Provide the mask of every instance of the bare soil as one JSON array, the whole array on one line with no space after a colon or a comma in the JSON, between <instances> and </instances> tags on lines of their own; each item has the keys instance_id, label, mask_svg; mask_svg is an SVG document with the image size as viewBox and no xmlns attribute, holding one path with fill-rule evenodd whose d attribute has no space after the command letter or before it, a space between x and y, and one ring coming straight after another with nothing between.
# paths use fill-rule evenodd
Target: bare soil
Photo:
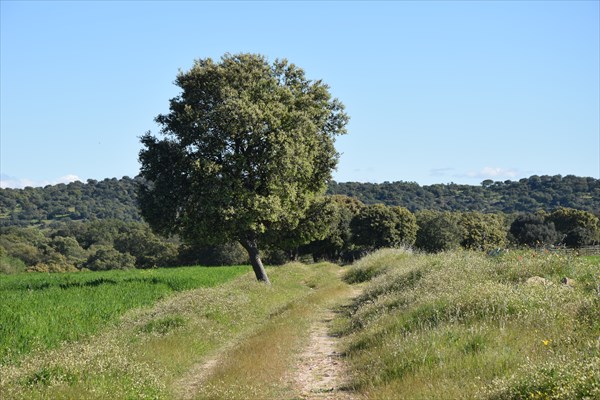
<instances>
[{"instance_id":1,"label":"bare soil","mask_svg":"<svg viewBox=\"0 0 600 400\"><path fill-rule=\"evenodd\" d=\"M338 351L338 338L329 336L330 324L334 317L334 310L322 310L320 317L316 320L311 329L309 344L299 356L299 362L293 378L294 386L299 394L298 398L306 400L321 400L325 399L338 400L347 400L357 398L345 388L346 379L347 375L344 362Z\"/></svg>"},{"instance_id":2,"label":"bare soil","mask_svg":"<svg viewBox=\"0 0 600 400\"><path fill-rule=\"evenodd\" d=\"M358 400L359 398L355 393L349 390L347 384L349 375L343 358L340 353L340 338L330 335L332 321L335 317L335 307L329 306L323 306L314 310L314 314L310 317L312 321L306 346L297 355L296 360L290 367L284 378L290 391L285 398L296 400ZM175 383L175 391L178 398L189 400L194 398L202 386L231 350L239 344L229 343L202 362L192 367L179 382ZM343 299L337 299L336 304L347 303L351 299L359 295L360 291L357 287L350 287L346 292Z\"/></svg>"}]
</instances>

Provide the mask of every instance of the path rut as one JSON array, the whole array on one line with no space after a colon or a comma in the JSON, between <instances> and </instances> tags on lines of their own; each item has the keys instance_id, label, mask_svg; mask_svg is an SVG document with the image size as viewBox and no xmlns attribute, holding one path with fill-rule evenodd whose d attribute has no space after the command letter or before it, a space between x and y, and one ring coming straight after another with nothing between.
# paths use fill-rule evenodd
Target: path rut
<instances>
[{"instance_id":1,"label":"path rut","mask_svg":"<svg viewBox=\"0 0 600 400\"><path fill-rule=\"evenodd\" d=\"M356 395L347 389L347 382L348 374L345 361L339 352L339 338L330 335L331 323L335 316L334 310L330 309L319 310L320 315L315 321L311 329L308 345L301 354L294 378L294 385L299 394L301 400L350 400L357 399ZM360 291L353 287L349 298L357 297Z\"/></svg>"}]
</instances>

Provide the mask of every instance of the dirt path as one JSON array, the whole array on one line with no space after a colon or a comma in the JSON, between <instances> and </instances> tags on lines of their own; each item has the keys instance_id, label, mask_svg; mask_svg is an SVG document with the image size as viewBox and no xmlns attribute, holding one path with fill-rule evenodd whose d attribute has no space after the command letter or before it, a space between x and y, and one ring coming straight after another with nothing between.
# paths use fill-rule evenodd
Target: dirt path
<instances>
[{"instance_id":1,"label":"dirt path","mask_svg":"<svg viewBox=\"0 0 600 400\"><path fill-rule=\"evenodd\" d=\"M343 357L339 353L340 339L329 334L335 315L335 309L341 305L349 302L361 292L356 287L337 286L337 289L322 300L315 300L312 308L301 305L296 308L290 308L289 313L279 318L307 318L311 321L309 329L291 330L285 327L286 321L276 329L269 332L270 343L287 343L299 350L291 354L285 355L285 351L278 355L276 350L279 346L270 346L271 355L256 360L256 366L263 365L255 370L273 370L268 379L275 379L279 372L279 394L273 397L273 393L268 394L269 388L264 393L264 398L278 398L310 400L357 400L357 396L346 388L348 374ZM239 365L238 357L246 353L245 346L253 349L264 344L249 345L252 341L263 340L264 332L260 332L240 341L228 343L199 364L191 368L174 386L175 397L184 400L190 400L202 395L203 386L210 387L210 382L217 370L222 374L221 368L225 368L225 376ZM246 373L252 373L253 368L244 372L234 371L232 376L254 383L253 379L246 377ZM265 325L267 331L270 324L283 322L274 320ZM277 362L285 363L273 371L274 366ZM227 398L217 393L214 398ZM240 381L235 381L228 384L238 385ZM283 331L289 332L287 337ZM303 336L297 336L301 331Z\"/></svg>"},{"instance_id":2,"label":"dirt path","mask_svg":"<svg viewBox=\"0 0 600 400\"><path fill-rule=\"evenodd\" d=\"M331 322L335 316L335 312L331 309L320 310L320 314L311 328L309 343L299 357L299 362L294 379L294 385L297 389L300 399L309 400L349 400L357 398L353 393L345 389L348 376L344 361L339 352L339 338L334 337L329 334ZM348 299L355 297L360 293L357 289L353 288Z\"/></svg>"},{"instance_id":3,"label":"dirt path","mask_svg":"<svg viewBox=\"0 0 600 400\"><path fill-rule=\"evenodd\" d=\"M199 390L200 387L213 370L218 364L220 359L226 351L218 351L202 363L194 365L183 378L176 382L175 387L175 391L177 394L177 398L184 400L190 400L194 398Z\"/></svg>"}]
</instances>

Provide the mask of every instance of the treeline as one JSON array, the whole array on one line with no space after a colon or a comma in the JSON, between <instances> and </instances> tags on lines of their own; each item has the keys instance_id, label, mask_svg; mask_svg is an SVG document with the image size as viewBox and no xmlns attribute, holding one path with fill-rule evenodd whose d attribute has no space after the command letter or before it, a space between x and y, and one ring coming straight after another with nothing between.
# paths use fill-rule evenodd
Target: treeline
<instances>
[{"instance_id":1,"label":"treeline","mask_svg":"<svg viewBox=\"0 0 600 400\"><path fill-rule=\"evenodd\" d=\"M600 243L600 223L598 217L587 211L561 208L551 213L519 214L433 211L428 210L412 213L407 208L380 204L368 205L350 197L334 195L314 204L307 216L299 225L286 232L278 232L276 244L264 250L263 255L266 264L279 264L292 260L327 260L337 262L350 262L378 248L409 247L428 252L450 251L461 248L471 250L487 251L509 247L541 247L562 246L576 248ZM209 247L179 241L177 237L168 239L155 235L146 223L106 219L93 221L73 221L58 223L49 228L9 226L0 228L0 272L9 273L24 271L52 272L164 267L186 265L231 265L248 263L247 253L238 243L227 243ZM308 237L317 239L307 243Z\"/></svg>"},{"instance_id":2,"label":"treeline","mask_svg":"<svg viewBox=\"0 0 600 400\"><path fill-rule=\"evenodd\" d=\"M246 253L240 246L227 244L219 246L205 247L185 245L176 238L164 238L153 233L147 224L133 221L127 222L114 219L91 221L73 221L55 224L49 228L9 226L0 228L0 272L11 273L26 271L49 272L65 272L83 270L97 271L119 269L166 267L186 265L231 265L246 263Z\"/></svg>"},{"instance_id":3,"label":"treeline","mask_svg":"<svg viewBox=\"0 0 600 400\"><path fill-rule=\"evenodd\" d=\"M600 210L600 180L589 177L578 177L571 175L539 176L535 175L518 181L500 181L484 180L480 186L453 184L438 184L423 186L408 182L385 182L380 184L351 182L330 184L328 193L345 195L356 198L366 204L380 203L391 206L396 205L405 207L414 212L421 210L452 211L470 211L514 213L518 212L533 213L539 210L551 211L562 207L578 209L593 212Z\"/></svg>"},{"instance_id":4,"label":"treeline","mask_svg":"<svg viewBox=\"0 0 600 400\"><path fill-rule=\"evenodd\" d=\"M321 239L296 247L283 244L279 249L289 251L290 258L306 255L319 259L349 262L379 248L406 246L428 252L436 252L460 249L487 251L509 247L552 247L556 246L576 248L600 243L600 219L590 212L568 208L560 208L550 213L544 212L515 214L470 212L456 212L425 210L412 213L407 208L380 204L366 205L358 200L343 196L330 196L320 207L322 211L315 212L302 224L310 227L325 225ZM293 234L301 235L301 231Z\"/></svg>"},{"instance_id":5,"label":"treeline","mask_svg":"<svg viewBox=\"0 0 600 400\"><path fill-rule=\"evenodd\" d=\"M137 206L137 198L136 191L139 178L130 178L126 176L120 179L113 178L100 181L90 180L85 183L78 181L67 184L48 185L42 188L27 187L23 189L0 189L0 226L10 226L47 225L53 222L105 219L118 219L122 221L142 221Z\"/></svg>"},{"instance_id":6,"label":"treeline","mask_svg":"<svg viewBox=\"0 0 600 400\"><path fill-rule=\"evenodd\" d=\"M379 184L349 182L345 183L332 182L329 187L328 194L338 194L355 198L366 204L381 204L404 207L413 213L422 210L447 211L478 211L488 213L534 213L540 210L552 211L562 207L577 209L596 213L600 208L600 180L591 177L557 176L533 176L516 181L495 182L487 179L479 186L452 184L440 184L425 186L407 182L387 182ZM0 189L0 226L10 226L49 225L56 222L115 218L124 221L141 221L137 205L136 189L140 178L123 177L119 179L92 180L47 186L43 188Z\"/></svg>"}]
</instances>

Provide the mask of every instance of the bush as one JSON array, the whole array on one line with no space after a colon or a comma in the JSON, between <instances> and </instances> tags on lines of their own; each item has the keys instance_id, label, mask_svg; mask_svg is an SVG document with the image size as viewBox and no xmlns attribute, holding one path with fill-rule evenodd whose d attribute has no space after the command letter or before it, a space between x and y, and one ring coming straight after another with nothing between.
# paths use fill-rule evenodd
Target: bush
<instances>
[{"instance_id":1,"label":"bush","mask_svg":"<svg viewBox=\"0 0 600 400\"><path fill-rule=\"evenodd\" d=\"M116 269L126 269L135 268L135 257L127 253L122 253L111 247L105 246L98 246L93 253L85 264L85 267L93 271L102 271Z\"/></svg>"},{"instance_id":2,"label":"bush","mask_svg":"<svg viewBox=\"0 0 600 400\"><path fill-rule=\"evenodd\" d=\"M417 233L415 245L417 248L431 253L435 253L445 251L455 250L459 248L462 238L461 230L458 225L457 216L447 212L442 213L432 212L422 212L416 215L419 228Z\"/></svg>"},{"instance_id":3,"label":"bush","mask_svg":"<svg viewBox=\"0 0 600 400\"><path fill-rule=\"evenodd\" d=\"M472 250L481 250L486 251L497 248L504 247L506 242L507 233L504 226L504 219L502 215L498 214L485 214L477 212L470 212L466 213L462 213L459 224L463 231L463 238L461 244L465 249Z\"/></svg>"},{"instance_id":4,"label":"bush","mask_svg":"<svg viewBox=\"0 0 600 400\"><path fill-rule=\"evenodd\" d=\"M512 223L509 231L515 240L517 244L531 247L535 247L543 245L551 245L556 243L558 239L558 234L553 223L545 220L544 216L531 214L525 214L517 217Z\"/></svg>"},{"instance_id":5,"label":"bush","mask_svg":"<svg viewBox=\"0 0 600 400\"><path fill-rule=\"evenodd\" d=\"M599 219L593 214L589 212L566 208L560 208L547 217L547 221L551 222L555 225L556 229L562 236L562 242L569 247L581 247L596 242L600 240L600 226Z\"/></svg>"},{"instance_id":6,"label":"bush","mask_svg":"<svg viewBox=\"0 0 600 400\"><path fill-rule=\"evenodd\" d=\"M205 247L194 247L190 245L183 246L180 250L180 261L185 265L223 266L232 265L245 265L249 263L248 254L242 246L237 242L226 243L226 244Z\"/></svg>"},{"instance_id":7,"label":"bush","mask_svg":"<svg viewBox=\"0 0 600 400\"><path fill-rule=\"evenodd\" d=\"M25 271L26 267L25 263L21 260L7 255L2 253L2 249L0 246L0 273L7 274L13 274Z\"/></svg>"},{"instance_id":8,"label":"bush","mask_svg":"<svg viewBox=\"0 0 600 400\"><path fill-rule=\"evenodd\" d=\"M399 247L403 246L413 246L417 230L416 220L413 214L405 208L399 207L390 207L380 204L363 207L356 216L351 220L351 229L353 236L353 242L357 245L372 250L383 248Z\"/></svg>"}]
</instances>

